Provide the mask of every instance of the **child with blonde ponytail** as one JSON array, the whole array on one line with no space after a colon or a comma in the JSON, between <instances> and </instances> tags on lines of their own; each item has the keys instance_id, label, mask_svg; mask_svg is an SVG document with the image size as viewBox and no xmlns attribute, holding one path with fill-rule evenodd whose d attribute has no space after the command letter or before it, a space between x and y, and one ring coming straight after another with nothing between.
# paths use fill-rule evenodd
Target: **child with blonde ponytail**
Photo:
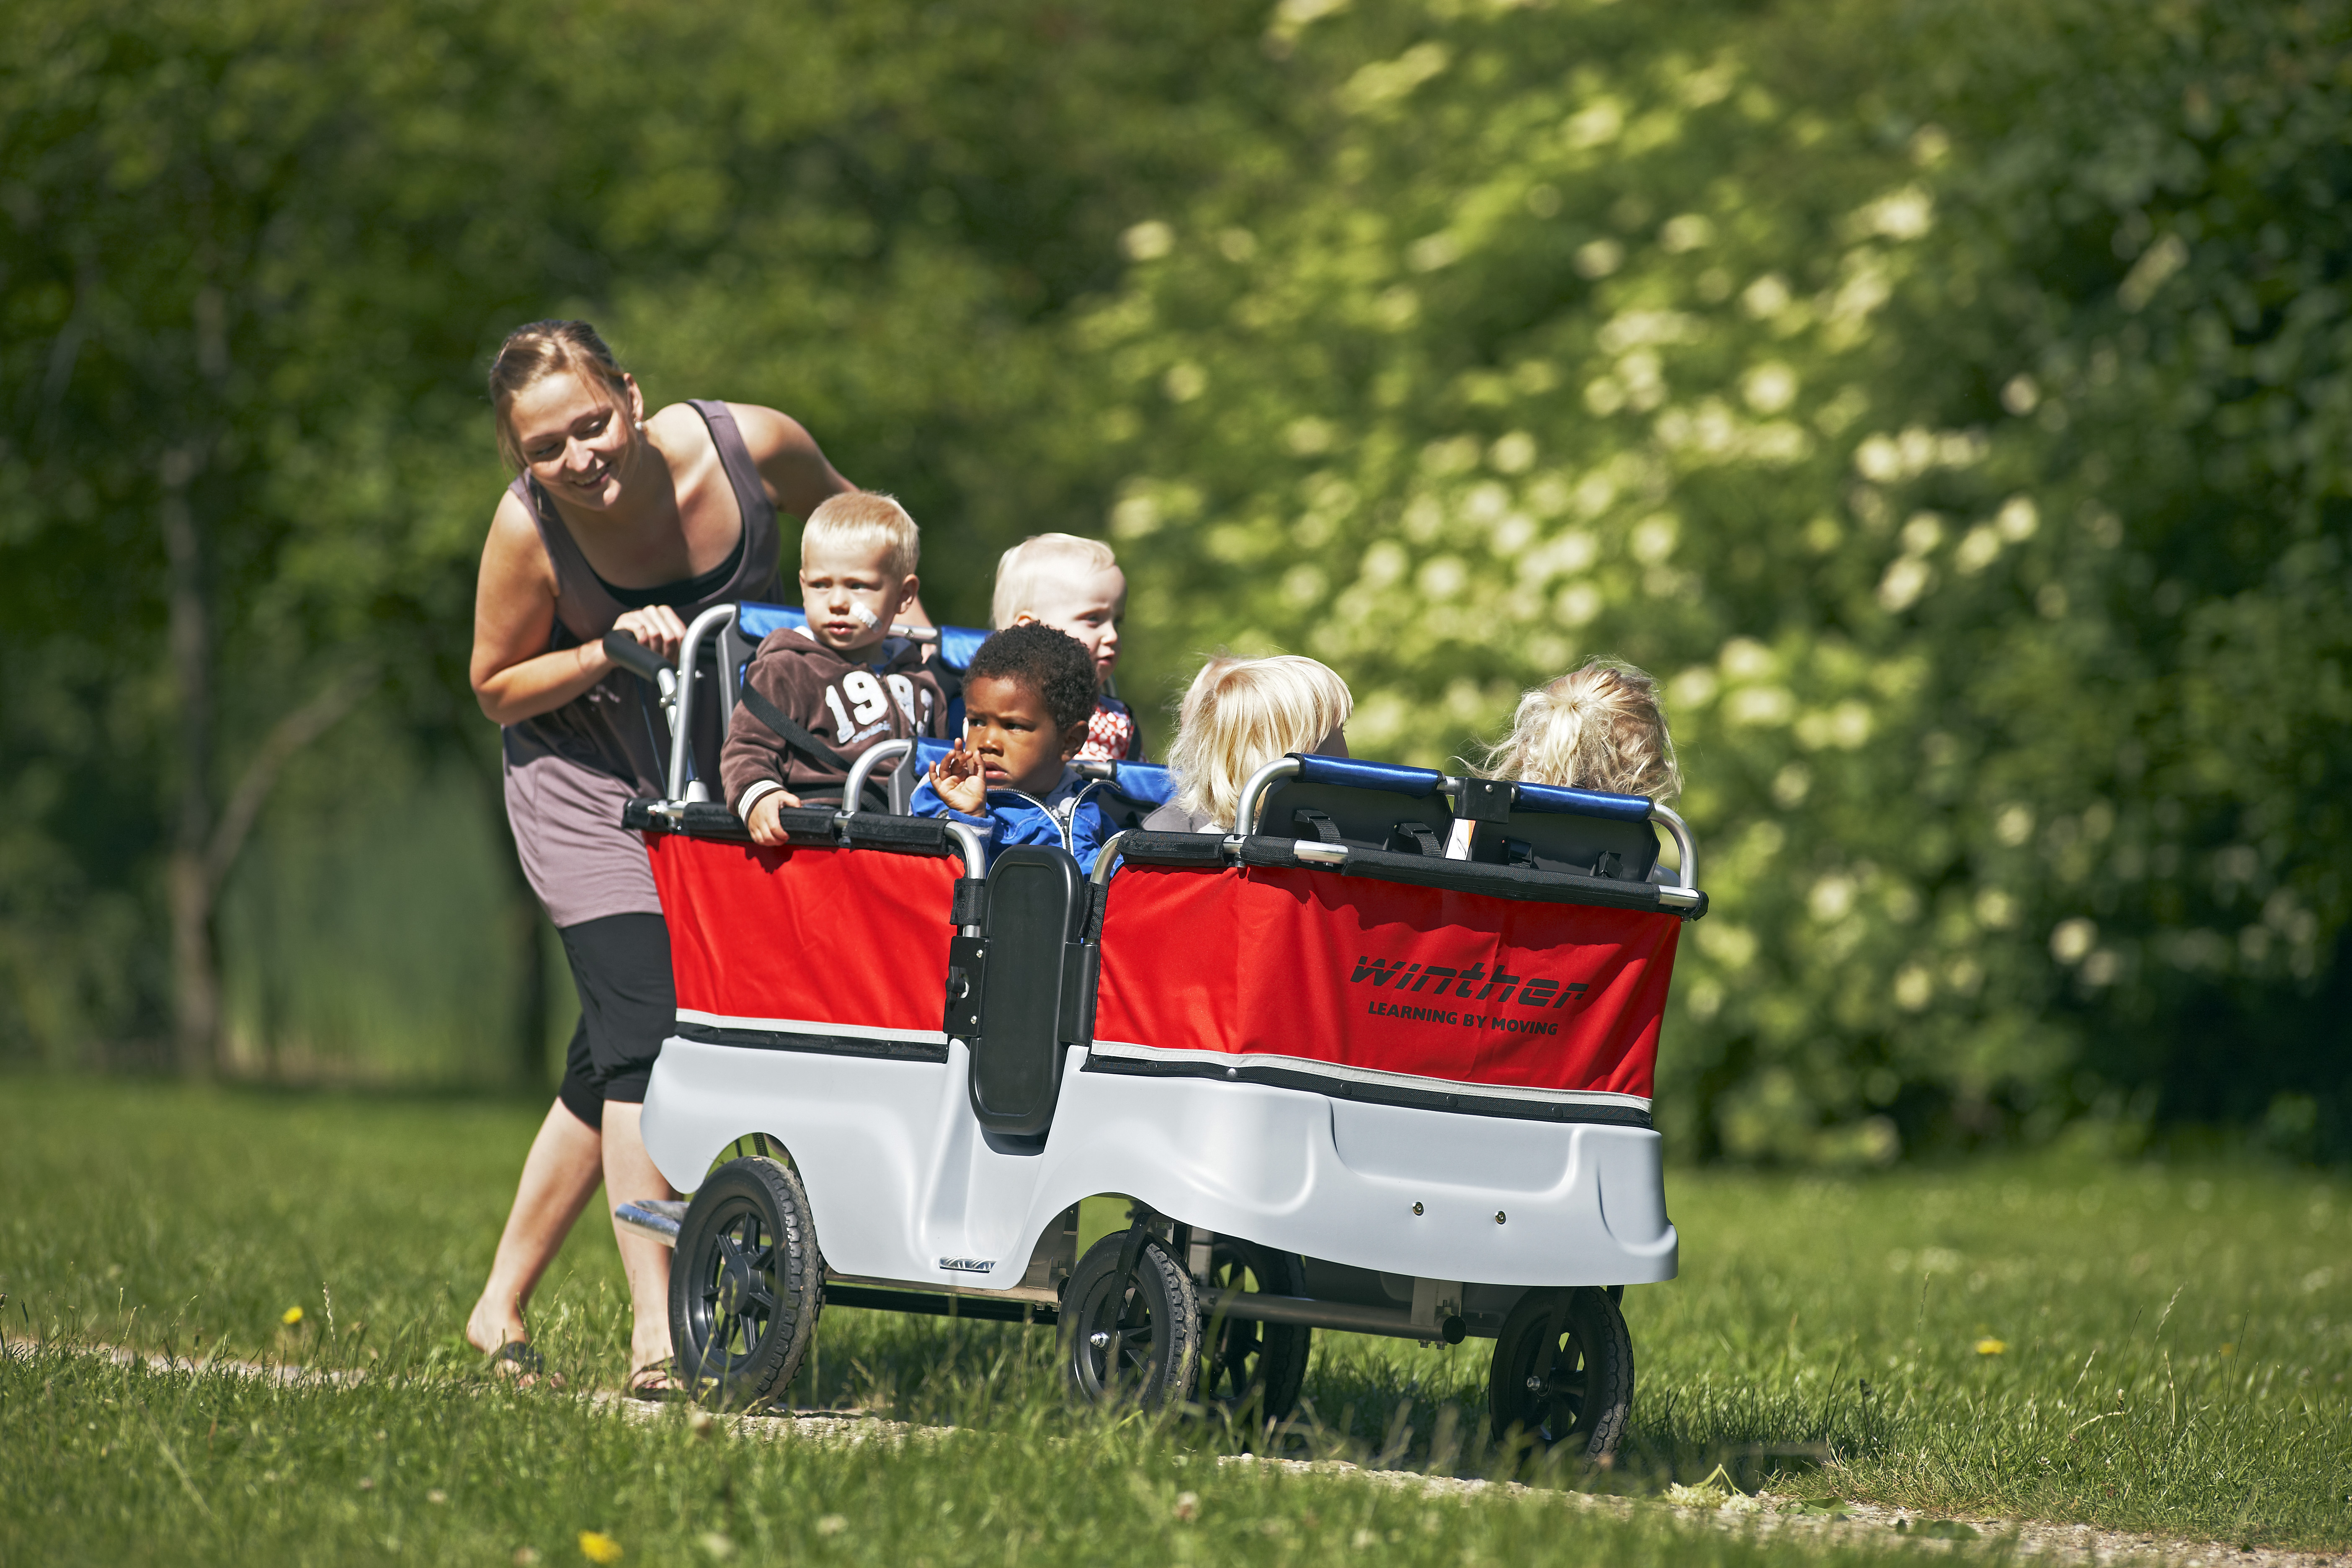
<instances>
[{"instance_id":1,"label":"child with blonde ponytail","mask_svg":"<svg viewBox=\"0 0 2352 1568\"><path fill-rule=\"evenodd\" d=\"M1521 697L1510 732L1487 752L1485 772L1492 778L1643 796L1663 804L1677 796L1682 783L1655 679L1643 671L1617 659L1598 658Z\"/></svg>"}]
</instances>

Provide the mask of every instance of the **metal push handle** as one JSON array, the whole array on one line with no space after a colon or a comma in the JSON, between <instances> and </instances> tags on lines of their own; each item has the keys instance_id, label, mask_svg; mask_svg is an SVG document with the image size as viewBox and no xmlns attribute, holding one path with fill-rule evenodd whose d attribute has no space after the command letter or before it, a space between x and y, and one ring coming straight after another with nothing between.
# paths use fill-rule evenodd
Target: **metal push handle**
<instances>
[{"instance_id":1,"label":"metal push handle","mask_svg":"<svg viewBox=\"0 0 2352 1568\"><path fill-rule=\"evenodd\" d=\"M657 654L626 632L617 629L609 630L601 640L602 647L615 664L654 684L658 694L658 708L674 738L683 735L677 672Z\"/></svg>"},{"instance_id":2,"label":"metal push handle","mask_svg":"<svg viewBox=\"0 0 2352 1568\"><path fill-rule=\"evenodd\" d=\"M665 700L675 691L676 670L656 652L625 631L614 629L604 634L601 644L608 656L624 668L661 688ZM666 676L671 678L666 682L662 679Z\"/></svg>"},{"instance_id":3,"label":"metal push handle","mask_svg":"<svg viewBox=\"0 0 2352 1568\"><path fill-rule=\"evenodd\" d=\"M671 722L671 749L666 794L668 798L707 801L711 798L707 781L688 779L690 752L691 716L697 683L697 672L700 646L712 630L732 624L739 606L730 603L712 606L698 616L688 626L680 647L676 710ZM723 670L720 701L726 702L733 695L724 689Z\"/></svg>"}]
</instances>

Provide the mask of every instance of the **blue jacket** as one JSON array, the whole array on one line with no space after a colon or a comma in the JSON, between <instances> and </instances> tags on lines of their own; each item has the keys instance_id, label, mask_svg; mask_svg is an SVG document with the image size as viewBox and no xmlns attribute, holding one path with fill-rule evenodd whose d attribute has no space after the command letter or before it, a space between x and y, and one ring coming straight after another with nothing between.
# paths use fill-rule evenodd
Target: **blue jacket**
<instances>
[{"instance_id":1,"label":"blue jacket","mask_svg":"<svg viewBox=\"0 0 2352 1568\"><path fill-rule=\"evenodd\" d=\"M986 817L972 816L951 808L935 791L927 776L919 784L908 806L912 815L960 821L988 832L990 855L1005 847L1026 844L1062 847L1075 857L1082 872L1090 874L1101 846L1115 832L1109 821L1087 795L1101 785L1084 780L1066 768L1058 784L1044 800L1006 788L988 792Z\"/></svg>"}]
</instances>

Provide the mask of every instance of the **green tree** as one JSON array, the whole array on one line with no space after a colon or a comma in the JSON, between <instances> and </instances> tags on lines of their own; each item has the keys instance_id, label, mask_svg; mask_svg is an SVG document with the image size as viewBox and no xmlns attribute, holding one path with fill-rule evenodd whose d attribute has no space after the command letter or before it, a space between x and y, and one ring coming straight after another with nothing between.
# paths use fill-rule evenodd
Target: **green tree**
<instances>
[{"instance_id":1,"label":"green tree","mask_svg":"<svg viewBox=\"0 0 2352 1568\"><path fill-rule=\"evenodd\" d=\"M208 1069L218 1033L213 903L282 760L366 690L393 742L467 757L496 784L463 674L474 561L500 484L479 387L486 355L513 324L557 313L597 318L661 400L702 394L782 405L804 416L847 473L905 496L931 531L935 605L969 619L985 613L985 565L1008 539L1100 511L1092 449L1069 435L1052 320L1073 299L1114 279L1125 202L1205 177L1220 123L1253 110L1219 83L1258 58L1237 6L871 5L708 14L620 0L562 6L426 0L361 10L249 0L224 5L34 0L0 41L0 790L12 807L0 832L0 951L14 1013L0 1028L62 1057L89 1038L171 1033L185 1069ZM536 913L515 878L516 973L535 976Z\"/></svg>"},{"instance_id":2,"label":"green tree","mask_svg":"<svg viewBox=\"0 0 2352 1568\"><path fill-rule=\"evenodd\" d=\"M1192 649L1285 646L1326 658L1357 686L1359 752L1442 765L1498 730L1517 691L1597 651L1625 655L1667 676L1716 912L1692 931L1662 1068L1660 1118L1689 1147L1745 1156L1881 1157L1912 1142L2050 1126L2088 1107L2273 1115L2291 1133L2344 1115L2342 734L2345 10L2219 5L2145 10L2086 1L2055 6L1846 4L1827 14L1723 5L1281 8L1266 40L1292 79L1289 117L1224 185L1127 233L1132 278L1078 328L1122 391L1097 424L1130 465L1110 526L1146 582L1139 638L1171 685Z\"/></svg>"}]
</instances>

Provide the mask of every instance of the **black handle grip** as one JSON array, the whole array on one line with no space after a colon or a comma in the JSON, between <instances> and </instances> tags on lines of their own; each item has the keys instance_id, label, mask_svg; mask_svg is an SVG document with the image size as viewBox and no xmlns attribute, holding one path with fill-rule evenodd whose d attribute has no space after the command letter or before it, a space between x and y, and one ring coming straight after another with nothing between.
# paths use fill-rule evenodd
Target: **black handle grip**
<instances>
[{"instance_id":1,"label":"black handle grip","mask_svg":"<svg viewBox=\"0 0 2352 1568\"><path fill-rule=\"evenodd\" d=\"M670 669L671 666L651 648L639 642L626 631L615 629L606 633L602 640L604 648L614 662L650 681L656 680L661 673Z\"/></svg>"}]
</instances>

